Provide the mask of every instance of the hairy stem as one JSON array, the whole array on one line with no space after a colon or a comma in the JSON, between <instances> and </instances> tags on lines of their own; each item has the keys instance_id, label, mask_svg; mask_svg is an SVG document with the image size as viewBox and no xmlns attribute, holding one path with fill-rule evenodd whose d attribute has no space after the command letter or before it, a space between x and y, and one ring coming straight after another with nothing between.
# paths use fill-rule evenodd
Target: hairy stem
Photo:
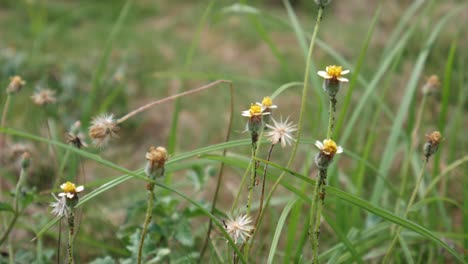
<instances>
[{"instance_id":1,"label":"hairy stem","mask_svg":"<svg viewBox=\"0 0 468 264\"><path fill-rule=\"evenodd\" d=\"M319 28L324 8L321 6L319 6L316 22L310 43L308 52L305 72L304 77L303 89L301 97L302 98L301 105L300 114L298 124L298 130L296 136L296 141L294 145L292 150L291 155L285 168L290 168L295 158L298 148L302 131L303 126L302 125L305 117L306 103L309 79L311 59ZM265 207L269 207L268 206L275 191L286 173L283 171L273 185L266 199ZM259 222L260 224L263 218L264 212L263 210L259 217ZM253 240L256 234L255 232L251 238Z\"/></svg>"},{"instance_id":2,"label":"hairy stem","mask_svg":"<svg viewBox=\"0 0 468 264\"><path fill-rule=\"evenodd\" d=\"M150 221L151 223L152 216L152 212L154 201L154 191L152 190L148 190L147 197L147 209L144 223L140 238L138 250L137 263L140 264L142 263L142 252L145 238Z\"/></svg>"},{"instance_id":3,"label":"hairy stem","mask_svg":"<svg viewBox=\"0 0 468 264\"><path fill-rule=\"evenodd\" d=\"M68 264L73 264L74 262L74 232L75 228L74 217L75 219L74 213L72 208L70 212L70 213L67 220L68 220L69 233L68 240L67 253L68 251Z\"/></svg>"},{"instance_id":4,"label":"hairy stem","mask_svg":"<svg viewBox=\"0 0 468 264\"><path fill-rule=\"evenodd\" d=\"M156 105L172 101L177 98L197 93L215 86L219 84L224 83L232 84L232 81L226 80L218 80L213 82L197 88L187 91L183 92L149 103L138 108L137 109L130 112L116 121L116 124L119 124L134 116L139 113L144 111Z\"/></svg>"},{"instance_id":5,"label":"hairy stem","mask_svg":"<svg viewBox=\"0 0 468 264\"><path fill-rule=\"evenodd\" d=\"M234 109L234 92L233 85L234 84L230 83L230 112L229 121L227 129L225 138L225 142L228 142L230 139ZM222 162L219 170L217 180L216 187L212 202L211 210L210 210L213 215L215 213L216 205L221 184L224 170L224 162ZM201 263L208 244L211 232L213 226L213 222L210 217L209 221L207 233L202 248L199 259L199 263ZM225 158L228 149L224 148L222 154Z\"/></svg>"},{"instance_id":6,"label":"hairy stem","mask_svg":"<svg viewBox=\"0 0 468 264\"><path fill-rule=\"evenodd\" d=\"M325 189L327 173L327 168L323 169L320 169L317 181L314 190L312 204L310 213L309 228L309 238L311 242L313 255L313 263L315 264L319 263L318 256L319 243L320 227L322 211L324 201L325 197Z\"/></svg>"}]
</instances>

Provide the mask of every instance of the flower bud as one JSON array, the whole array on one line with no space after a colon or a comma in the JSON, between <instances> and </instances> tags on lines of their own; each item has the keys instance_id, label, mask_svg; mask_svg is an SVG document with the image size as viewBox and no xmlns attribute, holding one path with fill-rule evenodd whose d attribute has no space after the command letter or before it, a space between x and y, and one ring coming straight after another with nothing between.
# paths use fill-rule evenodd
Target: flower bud
<instances>
[{"instance_id":1,"label":"flower bud","mask_svg":"<svg viewBox=\"0 0 468 264\"><path fill-rule=\"evenodd\" d=\"M426 135L427 142L424 145L423 149L424 155L426 158L426 160L428 160L430 156L431 156L437 152L439 145L440 141L442 140L442 136L440 132L439 131L435 131L430 134Z\"/></svg>"}]
</instances>

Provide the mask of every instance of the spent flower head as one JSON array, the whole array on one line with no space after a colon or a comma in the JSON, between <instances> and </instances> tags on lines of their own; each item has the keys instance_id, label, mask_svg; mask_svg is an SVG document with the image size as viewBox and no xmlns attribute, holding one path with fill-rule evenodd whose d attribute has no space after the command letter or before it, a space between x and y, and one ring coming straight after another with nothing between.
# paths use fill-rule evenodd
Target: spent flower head
<instances>
[{"instance_id":1,"label":"spent flower head","mask_svg":"<svg viewBox=\"0 0 468 264\"><path fill-rule=\"evenodd\" d=\"M431 94L435 94L439 92L440 84L441 86L439 78L437 75L431 75L426 81L422 88L422 93L425 94L429 95Z\"/></svg>"},{"instance_id":2,"label":"spent flower head","mask_svg":"<svg viewBox=\"0 0 468 264\"><path fill-rule=\"evenodd\" d=\"M41 106L49 104L52 104L56 102L55 93L57 93L53 90L47 89L38 89L31 97L31 98L35 104Z\"/></svg>"},{"instance_id":3,"label":"spent flower head","mask_svg":"<svg viewBox=\"0 0 468 264\"><path fill-rule=\"evenodd\" d=\"M84 186L78 186L78 187L73 183L68 181L59 186L64 191L58 194L59 197L65 197L69 199L73 199L77 194L78 193L83 191L84 190Z\"/></svg>"},{"instance_id":4,"label":"spent flower head","mask_svg":"<svg viewBox=\"0 0 468 264\"><path fill-rule=\"evenodd\" d=\"M346 82L348 82L348 79L341 76L351 72L348 70L343 70L341 66L331 65L327 66L325 71L318 71L317 74L325 79L323 85L323 89L330 95L328 96L334 97L340 89L341 87L341 83Z\"/></svg>"},{"instance_id":5,"label":"spent flower head","mask_svg":"<svg viewBox=\"0 0 468 264\"><path fill-rule=\"evenodd\" d=\"M118 137L117 133L120 128L118 127L117 123L114 119L112 114L108 115L104 114L94 118L91 123L92 124L89 130L89 135L93 141L94 144L98 147L102 147L108 144L109 140L112 138L116 138Z\"/></svg>"},{"instance_id":6,"label":"spent flower head","mask_svg":"<svg viewBox=\"0 0 468 264\"><path fill-rule=\"evenodd\" d=\"M271 141L273 145L280 143L283 148L288 145L291 145L295 140L293 136L292 137L292 132L296 131L298 127L291 122L288 122L289 117L284 121L283 122L282 117L278 123L275 119L272 119L274 125L266 124L266 126L271 129L265 134L267 138Z\"/></svg>"},{"instance_id":7,"label":"spent flower head","mask_svg":"<svg viewBox=\"0 0 468 264\"><path fill-rule=\"evenodd\" d=\"M20 76L14 76L10 78L10 82L6 90L8 94L11 94L19 92L21 89L26 83Z\"/></svg>"},{"instance_id":8,"label":"spent flower head","mask_svg":"<svg viewBox=\"0 0 468 264\"><path fill-rule=\"evenodd\" d=\"M71 127L69 131L66 135L67 144L68 143L73 144L76 148L88 147L88 146L84 140L84 136L82 132L80 131L81 127L81 123L80 121L76 121Z\"/></svg>"},{"instance_id":9,"label":"spent flower head","mask_svg":"<svg viewBox=\"0 0 468 264\"><path fill-rule=\"evenodd\" d=\"M55 202L51 202L50 205L52 208L52 209L51 213L56 216L61 217L68 217L69 215L69 209L66 202L66 197L64 196L57 198L53 193L52 195L55 200Z\"/></svg>"},{"instance_id":10,"label":"spent flower head","mask_svg":"<svg viewBox=\"0 0 468 264\"><path fill-rule=\"evenodd\" d=\"M442 140L443 139L441 134L439 131L435 131L431 133L426 135L426 139L427 141L424 145L423 152L424 150L424 155L426 158L427 161L431 155L432 156L438 149L439 144Z\"/></svg>"},{"instance_id":11,"label":"spent flower head","mask_svg":"<svg viewBox=\"0 0 468 264\"><path fill-rule=\"evenodd\" d=\"M236 243L240 244L245 242L247 238L251 236L255 226L249 225L252 221L249 215L240 215L235 218L229 217L229 220L228 220L224 222L226 231L231 237L234 241Z\"/></svg>"},{"instance_id":12,"label":"spent flower head","mask_svg":"<svg viewBox=\"0 0 468 264\"><path fill-rule=\"evenodd\" d=\"M160 146L158 147L151 146L149 150L146 154L145 156L148 161L146 166L145 168L145 172L147 176L153 179L157 178L155 177L160 177L164 175L164 170L165 162L166 162L168 158L168 154L166 148Z\"/></svg>"}]
</instances>

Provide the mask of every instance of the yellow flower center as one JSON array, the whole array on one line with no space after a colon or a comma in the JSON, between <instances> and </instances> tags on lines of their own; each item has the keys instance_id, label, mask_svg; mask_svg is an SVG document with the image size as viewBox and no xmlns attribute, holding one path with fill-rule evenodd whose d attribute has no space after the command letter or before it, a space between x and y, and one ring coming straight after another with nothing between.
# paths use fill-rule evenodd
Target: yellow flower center
<instances>
[{"instance_id":1,"label":"yellow flower center","mask_svg":"<svg viewBox=\"0 0 468 264\"><path fill-rule=\"evenodd\" d=\"M273 103L272 102L271 98L267 96L268 97L264 97L262 101L262 105L266 107L271 107Z\"/></svg>"},{"instance_id":2,"label":"yellow flower center","mask_svg":"<svg viewBox=\"0 0 468 264\"><path fill-rule=\"evenodd\" d=\"M330 65L332 66L328 66L326 70L328 75L332 76L332 78L336 78L334 79L341 77L342 69L342 67L340 66Z\"/></svg>"},{"instance_id":3,"label":"yellow flower center","mask_svg":"<svg viewBox=\"0 0 468 264\"><path fill-rule=\"evenodd\" d=\"M66 182L63 187L64 188L62 188L65 193L74 193L76 192L76 188L75 184L74 184L70 182Z\"/></svg>"},{"instance_id":4,"label":"yellow flower center","mask_svg":"<svg viewBox=\"0 0 468 264\"><path fill-rule=\"evenodd\" d=\"M254 104L252 104L249 111L250 111L250 115L252 116L256 115L260 115L262 113L262 109L261 106Z\"/></svg>"},{"instance_id":5,"label":"yellow flower center","mask_svg":"<svg viewBox=\"0 0 468 264\"><path fill-rule=\"evenodd\" d=\"M329 139L325 139L323 143L324 143L323 150L325 152L330 153L330 155L332 155L336 153L338 148L336 144L333 140Z\"/></svg>"}]
</instances>

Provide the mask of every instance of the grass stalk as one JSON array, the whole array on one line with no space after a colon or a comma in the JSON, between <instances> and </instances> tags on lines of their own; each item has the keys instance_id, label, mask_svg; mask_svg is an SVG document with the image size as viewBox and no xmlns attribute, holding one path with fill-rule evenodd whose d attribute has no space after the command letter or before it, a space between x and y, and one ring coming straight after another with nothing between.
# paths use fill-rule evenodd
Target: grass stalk
<instances>
[{"instance_id":1,"label":"grass stalk","mask_svg":"<svg viewBox=\"0 0 468 264\"><path fill-rule=\"evenodd\" d=\"M412 206L414 202L421 183L424 176L424 172L428 161L428 159L424 159L422 167L419 175L418 176L416 183L409 200L405 211L403 216L405 219ZM396 244L399 238L402 228L400 227L399 226L387 251L382 263L390 263L390 258L392 251Z\"/></svg>"},{"instance_id":2,"label":"grass stalk","mask_svg":"<svg viewBox=\"0 0 468 264\"><path fill-rule=\"evenodd\" d=\"M228 142L230 139L234 109L234 90L232 82L230 84L230 113L228 125L225 138L225 142ZM215 214L216 205L221 184L224 170L224 161L220 166L218 174L216 186L215 191L212 202L211 210L211 214ZM208 228L204 243L201 250L199 259L199 263L201 263L208 244L210 238L210 234L213 227L213 222L211 218L209 220ZM225 147L222 154L225 158L227 151Z\"/></svg>"}]
</instances>

